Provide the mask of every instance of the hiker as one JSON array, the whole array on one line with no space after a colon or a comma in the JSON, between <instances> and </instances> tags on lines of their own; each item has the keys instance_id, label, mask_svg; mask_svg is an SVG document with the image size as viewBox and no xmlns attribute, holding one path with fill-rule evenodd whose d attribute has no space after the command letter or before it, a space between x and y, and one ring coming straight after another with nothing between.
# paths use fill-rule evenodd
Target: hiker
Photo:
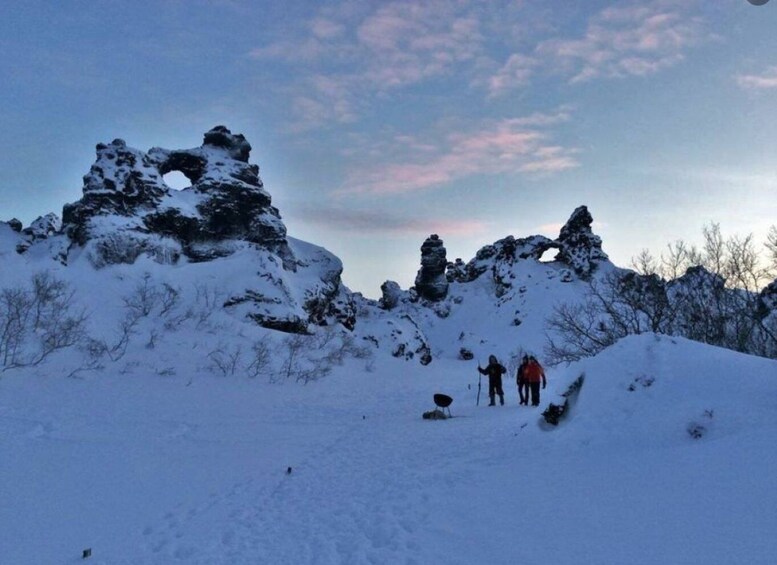
<instances>
[{"instance_id":1,"label":"hiker","mask_svg":"<svg viewBox=\"0 0 777 565\"><path fill-rule=\"evenodd\" d=\"M534 356L530 356L527 364L523 372L526 381L527 381L531 391L532 406L538 406L540 402L540 383L542 383L542 388L546 388L546 378L544 370Z\"/></svg>"},{"instance_id":2,"label":"hiker","mask_svg":"<svg viewBox=\"0 0 777 565\"><path fill-rule=\"evenodd\" d=\"M524 373L529 361L529 357L526 353L522 358L521 362L517 370L516 377L516 382L518 389L520 405L528 405L529 393L529 385Z\"/></svg>"},{"instance_id":3,"label":"hiker","mask_svg":"<svg viewBox=\"0 0 777 565\"><path fill-rule=\"evenodd\" d=\"M495 395L498 394L500 399L500 404L504 406L504 395L502 385L502 374L506 373L505 367L499 363L497 359L494 355L489 355L489 365L484 369L478 365L478 371L484 375L488 375L489 379L489 392L490 402L489 406L495 406Z\"/></svg>"}]
</instances>

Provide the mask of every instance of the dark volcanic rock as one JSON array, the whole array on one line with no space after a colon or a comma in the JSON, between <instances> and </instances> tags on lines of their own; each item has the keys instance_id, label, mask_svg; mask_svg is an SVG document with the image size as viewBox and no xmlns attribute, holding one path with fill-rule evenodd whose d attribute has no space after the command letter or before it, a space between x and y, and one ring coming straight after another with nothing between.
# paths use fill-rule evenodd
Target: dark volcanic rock
<instances>
[{"instance_id":1,"label":"dark volcanic rock","mask_svg":"<svg viewBox=\"0 0 777 565\"><path fill-rule=\"evenodd\" d=\"M244 240L267 249L281 257L287 268L294 270L294 259L286 241L286 229L262 184L258 166L248 163L251 147L242 134L234 135L224 126L217 126L205 134L202 147L186 150L152 149L147 153L128 147L121 139L97 146L97 161L84 178L83 199L63 208L64 231L79 246L94 241L95 265L132 261L142 253L171 256L154 252L160 247L178 247L181 253L197 261L223 256L230 247L222 244L228 240ZM181 171L193 185L181 191L172 190L164 183L163 176L172 171ZM101 253L114 245L100 245L100 240L108 236L120 247L133 247L122 253ZM211 244L217 248L211 252L204 248Z\"/></svg>"},{"instance_id":2,"label":"dark volcanic rock","mask_svg":"<svg viewBox=\"0 0 777 565\"><path fill-rule=\"evenodd\" d=\"M580 206L572 214L567 222L562 228L556 242L560 250L555 259L571 266L580 277L588 277L595 269L599 261L605 261L609 257L603 252L601 238L593 233L591 227L593 219L586 206Z\"/></svg>"},{"instance_id":3,"label":"dark volcanic rock","mask_svg":"<svg viewBox=\"0 0 777 565\"><path fill-rule=\"evenodd\" d=\"M512 235L497 241L493 244L482 247L471 261L465 265L460 259L448 264L448 281L453 282L469 282L475 280L487 271L491 271L500 286L506 283L500 272L504 266L512 266L517 260L533 258L538 261L547 250L559 247L557 243L543 236L537 235L529 237L516 239Z\"/></svg>"},{"instance_id":4,"label":"dark volcanic rock","mask_svg":"<svg viewBox=\"0 0 777 565\"><path fill-rule=\"evenodd\" d=\"M59 217L55 213L50 213L36 219L26 228L19 230L24 239L17 245L16 250L20 254L24 253L34 244L52 238L61 234L62 223ZM64 264L66 260L67 245L64 241L60 241L49 246L52 256Z\"/></svg>"},{"instance_id":5,"label":"dark volcanic rock","mask_svg":"<svg viewBox=\"0 0 777 565\"><path fill-rule=\"evenodd\" d=\"M759 294L757 305L759 318L763 319L773 313L777 314L777 279L776 279L765 287Z\"/></svg>"},{"instance_id":6,"label":"dark volcanic rock","mask_svg":"<svg viewBox=\"0 0 777 565\"><path fill-rule=\"evenodd\" d=\"M418 272L415 282L415 289L419 296L431 301L439 301L446 297L448 290L448 282L445 275L445 271L447 266L446 251L442 241L437 234L433 234L421 245L421 267Z\"/></svg>"},{"instance_id":7,"label":"dark volcanic rock","mask_svg":"<svg viewBox=\"0 0 777 565\"><path fill-rule=\"evenodd\" d=\"M382 296L378 303L380 307L386 310L390 310L396 307L400 301L403 293L398 283L394 281L385 281L381 286Z\"/></svg>"}]
</instances>

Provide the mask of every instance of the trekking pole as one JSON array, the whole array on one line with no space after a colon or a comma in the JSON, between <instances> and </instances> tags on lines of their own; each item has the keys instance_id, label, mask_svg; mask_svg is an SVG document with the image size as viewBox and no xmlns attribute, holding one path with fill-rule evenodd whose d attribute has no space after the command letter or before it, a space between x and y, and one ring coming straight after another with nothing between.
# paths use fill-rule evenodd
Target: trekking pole
<instances>
[{"instance_id":1,"label":"trekking pole","mask_svg":"<svg viewBox=\"0 0 777 565\"><path fill-rule=\"evenodd\" d=\"M481 390L482 373L481 375L480 370L478 370L479 379L478 382L478 391L477 395L476 406L479 406L479 402ZM478 369L480 369L480 367L478 364Z\"/></svg>"}]
</instances>

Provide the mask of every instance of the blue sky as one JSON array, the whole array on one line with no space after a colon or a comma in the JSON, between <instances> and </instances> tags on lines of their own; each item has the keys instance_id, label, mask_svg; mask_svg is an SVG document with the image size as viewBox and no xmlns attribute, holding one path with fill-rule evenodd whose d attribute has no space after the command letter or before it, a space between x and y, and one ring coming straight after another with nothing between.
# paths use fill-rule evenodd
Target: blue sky
<instances>
[{"instance_id":1,"label":"blue sky","mask_svg":"<svg viewBox=\"0 0 777 565\"><path fill-rule=\"evenodd\" d=\"M138 149L198 147L204 132L219 123L245 135L253 145L252 157L292 236L327 247L345 262L345 283L373 297L387 278L411 286L419 264L421 243L432 232L443 238L450 258L470 259L480 247L510 234L520 237L540 233L553 237L577 205L588 204L611 259L623 266L644 247L658 252L674 239L698 240L704 223L718 221L726 235L754 233L760 241L777 217L777 0L757 8L744 0L687 0L599 1L595 0L310 2L212 1L105 2L61 1L0 4L0 218L29 221L81 196L81 177L94 161L94 144L120 137Z\"/></svg>"}]
</instances>

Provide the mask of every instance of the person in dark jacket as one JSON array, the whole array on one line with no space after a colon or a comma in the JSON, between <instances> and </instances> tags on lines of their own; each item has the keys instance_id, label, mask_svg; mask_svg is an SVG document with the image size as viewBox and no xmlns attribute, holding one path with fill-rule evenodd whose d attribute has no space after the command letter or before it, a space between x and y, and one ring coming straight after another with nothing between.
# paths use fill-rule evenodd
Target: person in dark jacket
<instances>
[{"instance_id":1,"label":"person in dark jacket","mask_svg":"<svg viewBox=\"0 0 777 565\"><path fill-rule=\"evenodd\" d=\"M500 400L500 404L504 406L504 395L502 385L502 375L507 372L504 366L500 364L494 355L489 355L489 365L484 369L478 365L478 371L484 375L488 375L489 379L489 392L490 402L489 406L495 406L495 397L498 393Z\"/></svg>"},{"instance_id":2,"label":"person in dark jacket","mask_svg":"<svg viewBox=\"0 0 777 565\"><path fill-rule=\"evenodd\" d=\"M540 402L540 383L542 383L542 388L546 388L546 378L544 370L534 356L530 356L528 363L523 373L531 391L532 406L538 406Z\"/></svg>"},{"instance_id":3,"label":"person in dark jacket","mask_svg":"<svg viewBox=\"0 0 777 565\"><path fill-rule=\"evenodd\" d=\"M518 403L521 405L528 405L529 393L529 385L524 373L529 361L529 355L524 355L518 368L516 374L516 384L517 384L520 402Z\"/></svg>"}]
</instances>

